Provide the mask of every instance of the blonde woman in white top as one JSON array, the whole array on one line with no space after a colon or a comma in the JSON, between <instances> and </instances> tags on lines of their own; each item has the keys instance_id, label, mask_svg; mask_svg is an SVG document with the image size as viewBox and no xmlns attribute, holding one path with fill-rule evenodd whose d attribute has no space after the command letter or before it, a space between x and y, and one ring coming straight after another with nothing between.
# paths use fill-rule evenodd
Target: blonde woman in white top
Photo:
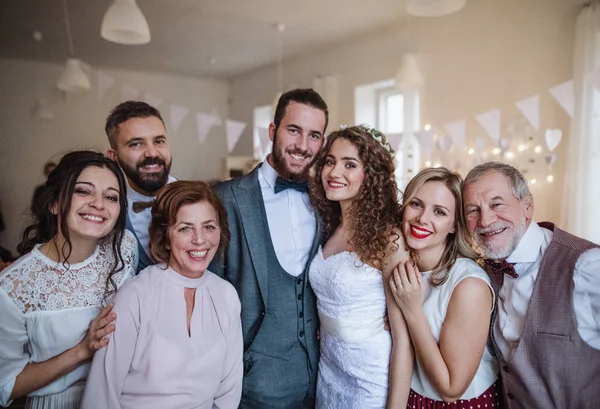
<instances>
[{"instance_id":1,"label":"blonde woman in white top","mask_svg":"<svg viewBox=\"0 0 600 409\"><path fill-rule=\"evenodd\" d=\"M444 168L430 168L422 171L409 182L403 197L403 231L407 245L411 248L412 262L400 263L389 282L394 299L404 314L415 352L415 363L407 408L444 408L452 401L452 408L489 407L500 407L501 394L497 383L498 375L497 364L487 345L491 312L493 308L494 297L487 274L472 260L479 256L472 248L462 209L462 177Z\"/></svg>"}]
</instances>

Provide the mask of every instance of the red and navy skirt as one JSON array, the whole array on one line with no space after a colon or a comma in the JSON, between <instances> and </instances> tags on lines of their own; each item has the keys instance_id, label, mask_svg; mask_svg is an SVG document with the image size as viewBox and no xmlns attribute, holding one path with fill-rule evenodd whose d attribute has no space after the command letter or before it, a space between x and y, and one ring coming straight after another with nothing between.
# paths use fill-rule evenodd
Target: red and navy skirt
<instances>
[{"instance_id":1,"label":"red and navy skirt","mask_svg":"<svg viewBox=\"0 0 600 409\"><path fill-rule=\"evenodd\" d=\"M478 397L466 400L460 400L450 403L442 401L438 401L424 397L415 392L411 389L408 400L407 409L436 409L440 408L463 409L495 409L502 408L502 391L500 385L500 381L497 381Z\"/></svg>"}]
</instances>

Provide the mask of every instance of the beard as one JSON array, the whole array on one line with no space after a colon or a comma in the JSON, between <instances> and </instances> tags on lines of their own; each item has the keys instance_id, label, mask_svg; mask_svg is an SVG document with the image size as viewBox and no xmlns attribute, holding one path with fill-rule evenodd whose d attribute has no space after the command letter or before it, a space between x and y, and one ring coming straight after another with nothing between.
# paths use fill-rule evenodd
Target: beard
<instances>
[{"instance_id":1,"label":"beard","mask_svg":"<svg viewBox=\"0 0 600 409\"><path fill-rule=\"evenodd\" d=\"M271 155L273 159L274 168L280 177L283 179L295 182L306 182L308 178L309 169L314 160L313 155L311 155L309 151L303 151L299 149L293 149L285 150L277 145L277 131L276 129ZM286 154L292 154L301 155L309 159L305 165L301 168L296 167L292 168L286 161Z\"/></svg>"},{"instance_id":2,"label":"beard","mask_svg":"<svg viewBox=\"0 0 600 409\"><path fill-rule=\"evenodd\" d=\"M142 161L137 163L135 167L131 167L127 164L118 159L119 164L129 180L141 189L152 194L156 192L165 185L167 184L172 161L167 164L163 159L157 157L153 158L147 158ZM140 172L141 167L154 164L163 166L161 172L149 173Z\"/></svg>"},{"instance_id":3,"label":"beard","mask_svg":"<svg viewBox=\"0 0 600 409\"><path fill-rule=\"evenodd\" d=\"M503 228L510 229L512 224L505 222L498 222L484 229L482 228L476 228L473 235L475 242L483 252L484 258L494 260L502 260L508 258L515 250L526 231L527 227L525 218L512 232L512 234L507 244L501 247L493 243L482 240L480 235L485 232L495 231Z\"/></svg>"}]
</instances>

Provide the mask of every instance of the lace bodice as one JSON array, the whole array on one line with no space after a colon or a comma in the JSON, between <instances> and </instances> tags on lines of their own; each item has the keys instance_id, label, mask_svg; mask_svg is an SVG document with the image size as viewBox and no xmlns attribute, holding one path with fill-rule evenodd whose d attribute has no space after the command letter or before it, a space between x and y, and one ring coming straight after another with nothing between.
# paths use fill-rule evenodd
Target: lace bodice
<instances>
[{"instance_id":1,"label":"lace bodice","mask_svg":"<svg viewBox=\"0 0 600 409\"><path fill-rule=\"evenodd\" d=\"M105 296L106 280L114 262L112 247L108 244L100 244L90 257L82 262L66 267L49 259L39 251L39 246L4 270L0 275L0 378L0 405L8 406L16 377L28 363L46 361L77 345L86 335L91 321L99 312L103 301L107 301ZM83 390L81 382L86 380L90 363L84 363L51 383L29 394L31 406L40 409L51 409L71 407L78 407ZM112 277L117 288L134 275L137 264L137 243L132 233L126 231L122 242L121 251L125 265L124 269Z\"/></svg>"},{"instance_id":2,"label":"lace bodice","mask_svg":"<svg viewBox=\"0 0 600 409\"><path fill-rule=\"evenodd\" d=\"M93 306L101 304L106 294L106 281L115 261L110 243L105 243L97 246L93 255L82 262L65 267L62 263L53 261L41 253L38 245L29 253L10 266L0 278L0 287L25 314L36 311L52 311ZM124 264L124 268L113 276L115 286L122 281L124 274L136 263L134 249L136 245L135 238L127 231L124 235L121 247ZM112 292L113 287L109 286Z\"/></svg>"}]
</instances>

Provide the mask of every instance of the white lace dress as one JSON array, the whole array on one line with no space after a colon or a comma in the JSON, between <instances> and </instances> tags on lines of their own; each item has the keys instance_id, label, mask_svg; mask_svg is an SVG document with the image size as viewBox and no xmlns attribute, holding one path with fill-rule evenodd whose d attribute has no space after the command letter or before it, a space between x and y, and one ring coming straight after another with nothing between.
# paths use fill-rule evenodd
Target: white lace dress
<instances>
[{"instance_id":1,"label":"white lace dress","mask_svg":"<svg viewBox=\"0 0 600 409\"><path fill-rule=\"evenodd\" d=\"M86 335L90 322L99 313L104 297L107 277L114 260L111 245L98 245L93 255L82 262L72 265L67 270L62 264L54 262L41 253L38 246L0 273L0 406L10 405L10 398L17 376L28 363L43 362L78 344ZM78 409L89 370L91 364L85 363L53 382L29 394L28 407L38 409ZM137 244L133 235L126 230L122 245L122 253L126 268L112 277L118 287L134 274L137 263Z\"/></svg>"},{"instance_id":2,"label":"white lace dress","mask_svg":"<svg viewBox=\"0 0 600 409\"><path fill-rule=\"evenodd\" d=\"M317 386L317 408L364 409L385 407L387 395L389 361L391 350L391 334L384 329L383 318L386 312L386 305L382 273L378 270L361 262L355 253L343 252L324 258L320 248L311 265L309 272L309 281L317 297L317 306L321 322L320 339L321 350Z\"/></svg>"}]
</instances>

